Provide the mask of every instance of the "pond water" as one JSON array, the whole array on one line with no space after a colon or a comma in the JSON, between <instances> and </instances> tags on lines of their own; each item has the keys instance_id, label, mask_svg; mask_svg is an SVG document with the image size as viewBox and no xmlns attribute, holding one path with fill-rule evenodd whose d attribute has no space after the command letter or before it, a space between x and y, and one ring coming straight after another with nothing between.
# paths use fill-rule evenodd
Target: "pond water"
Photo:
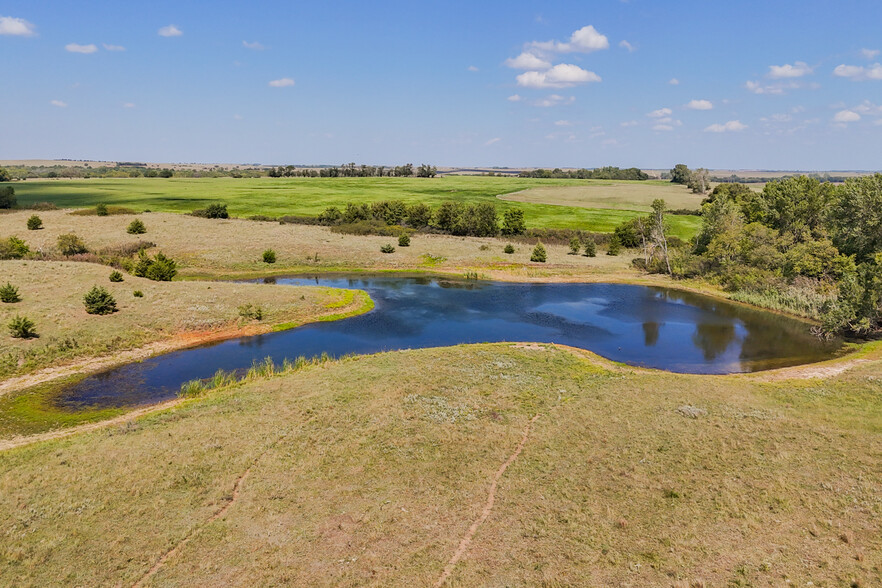
<instances>
[{"instance_id":1,"label":"pond water","mask_svg":"<svg viewBox=\"0 0 882 588\"><path fill-rule=\"evenodd\" d=\"M217 370L245 369L255 362L271 356L276 363L301 356L358 354L400 349L446 346L464 343L516 341L559 343L587 349L607 358L624 363L685 373L717 374L755 371L820 361L834 356L841 342L822 342L810 334L808 324L791 318L695 294L665 288L615 284L529 284L398 276L345 278L275 278L271 282L292 285L318 285L367 290L377 305L371 313L338 321L312 324L294 330L237 339L178 351L90 376L62 391L57 402L68 408L87 406L126 406L158 402L174 397L185 381L209 377Z\"/></svg>"}]
</instances>

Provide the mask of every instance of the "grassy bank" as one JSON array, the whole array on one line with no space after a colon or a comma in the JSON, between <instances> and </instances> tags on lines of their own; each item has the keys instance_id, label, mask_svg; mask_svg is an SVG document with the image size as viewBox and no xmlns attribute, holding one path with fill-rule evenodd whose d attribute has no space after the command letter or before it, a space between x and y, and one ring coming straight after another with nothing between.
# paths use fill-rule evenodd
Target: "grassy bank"
<instances>
[{"instance_id":1,"label":"grassy bank","mask_svg":"<svg viewBox=\"0 0 882 588\"><path fill-rule=\"evenodd\" d=\"M181 584L198 576L204 584L425 585L434 583L486 505L495 473L510 459L498 482L493 505L450 577L450 585L523 585L562 584L668 586L702 582L706 585L874 585L882 581L882 474L877 466L882 453L882 367L877 352L852 369L828 380L768 382L761 376L702 377L633 370L550 347L497 344L390 353L322 364L288 375L241 384L124 425L0 453L0 584L133 584L174 547L178 548L148 581L157 585ZM538 415L525 439L526 424Z\"/></svg>"},{"instance_id":2,"label":"grassy bank","mask_svg":"<svg viewBox=\"0 0 882 588\"><path fill-rule=\"evenodd\" d=\"M243 217L254 215L317 215L328 206L344 207L347 202L370 202L399 199L409 203L423 202L434 207L451 200L473 204L484 202L495 203L500 211L513 207L523 208L529 228L572 228L609 233L617 225L646 211L645 201L656 197L695 202L694 209L701 198L690 195L683 186L672 187L669 182L623 182L592 180L546 180L469 176L450 176L432 179L410 178L233 178L176 179L150 178L30 181L14 184L20 205L28 205L40 202L52 202L61 207L86 207L101 203L132 208L137 211L189 212L213 202L227 203L231 215ZM697 217L673 217L671 221L672 233L683 238L691 237L699 225ZM544 197L539 201L510 202L498 199L498 195L541 187ZM575 201L570 191L555 199L553 187L590 187L598 190L587 190Z\"/></svg>"}]
</instances>

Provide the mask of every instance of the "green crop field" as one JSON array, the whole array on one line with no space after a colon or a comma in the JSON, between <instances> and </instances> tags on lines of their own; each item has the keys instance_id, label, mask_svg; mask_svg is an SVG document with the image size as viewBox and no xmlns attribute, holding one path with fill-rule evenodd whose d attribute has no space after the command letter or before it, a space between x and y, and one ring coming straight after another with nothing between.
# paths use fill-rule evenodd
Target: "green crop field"
<instances>
[{"instance_id":1,"label":"green crop field","mask_svg":"<svg viewBox=\"0 0 882 588\"><path fill-rule=\"evenodd\" d=\"M669 208L678 208L687 195L686 189L661 181L629 182L531 179L465 176L450 176L431 179L409 178L263 178L243 179L221 178L148 178L29 181L15 184L16 194L20 204L25 206L44 201L54 203L60 207L86 207L101 203L125 206L141 211L189 212L212 202L227 203L231 215L243 217L254 215L316 215L329 206L343 207L348 202L369 202L398 199L411 203L423 202L435 207L448 199L470 203L493 202L500 211L514 207L523 208L529 228L573 228L609 233L615 226L648 210L647 203L655 197L671 198L675 191L683 192ZM701 223L696 216L670 216L671 233L682 238L690 238ZM497 196L542 187L542 202L511 202ZM598 191L586 190L574 201L571 187L601 187ZM555 200L554 187L563 187L560 200Z\"/></svg>"}]
</instances>

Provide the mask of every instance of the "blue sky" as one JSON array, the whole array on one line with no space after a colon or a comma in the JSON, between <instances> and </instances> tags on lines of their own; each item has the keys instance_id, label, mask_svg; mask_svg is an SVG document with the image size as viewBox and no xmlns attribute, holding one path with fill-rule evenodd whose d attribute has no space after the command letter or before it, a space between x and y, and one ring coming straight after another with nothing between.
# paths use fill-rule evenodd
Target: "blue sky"
<instances>
[{"instance_id":1,"label":"blue sky","mask_svg":"<svg viewBox=\"0 0 882 588\"><path fill-rule=\"evenodd\" d=\"M882 3L875 1L736 1L605 0L531 3L515 1L377 2L166 2L54 2L0 1L0 52L5 89L0 94L0 159L61 158L176 162L375 163L429 162L442 165L669 167L681 161L693 167L821 170L882 168Z\"/></svg>"}]
</instances>

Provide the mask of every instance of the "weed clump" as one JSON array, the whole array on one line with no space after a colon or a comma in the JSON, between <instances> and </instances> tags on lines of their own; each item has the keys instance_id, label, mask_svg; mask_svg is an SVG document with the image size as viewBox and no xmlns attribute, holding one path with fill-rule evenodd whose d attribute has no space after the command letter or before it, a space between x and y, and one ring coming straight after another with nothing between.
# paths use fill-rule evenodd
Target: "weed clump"
<instances>
[{"instance_id":1,"label":"weed clump","mask_svg":"<svg viewBox=\"0 0 882 588\"><path fill-rule=\"evenodd\" d=\"M135 219L127 226L127 233L132 234L143 234L147 232L146 227L143 222L139 219Z\"/></svg>"},{"instance_id":2,"label":"weed clump","mask_svg":"<svg viewBox=\"0 0 882 588\"><path fill-rule=\"evenodd\" d=\"M398 243L399 247L406 247L410 246L410 236L406 234L403 234L398 237Z\"/></svg>"},{"instance_id":3,"label":"weed clump","mask_svg":"<svg viewBox=\"0 0 882 588\"><path fill-rule=\"evenodd\" d=\"M123 280L123 276L119 271L113 270L109 276L109 281L115 283L122 282Z\"/></svg>"},{"instance_id":4,"label":"weed clump","mask_svg":"<svg viewBox=\"0 0 882 588\"><path fill-rule=\"evenodd\" d=\"M0 302L7 303L16 303L22 301L17 288L8 282L5 286L0 287Z\"/></svg>"},{"instance_id":5,"label":"weed clump","mask_svg":"<svg viewBox=\"0 0 882 588\"><path fill-rule=\"evenodd\" d=\"M193 211L191 215L203 218L214 219L225 219L229 218L226 204L217 203L213 203L208 205L205 209L198 209Z\"/></svg>"},{"instance_id":6,"label":"weed clump","mask_svg":"<svg viewBox=\"0 0 882 588\"><path fill-rule=\"evenodd\" d=\"M583 255L587 257L596 257L596 244L593 238L589 238L585 244L585 251Z\"/></svg>"},{"instance_id":7,"label":"weed clump","mask_svg":"<svg viewBox=\"0 0 882 588\"><path fill-rule=\"evenodd\" d=\"M12 236L4 240L0 240L0 259L20 259L29 253L30 249L24 241L16 237Z\"/></svg>"},{"instance_id":8,"label":"weed clump","mask_svg":"<svg viewBox=\"0 0 882 588\"><path fill-rule=\"evenodd\" d=\"M17 315L11 319L7 326L12 337L23 339L35 338L38 336L35 330L35 323L26 317Z\"/></svg>"},{"instance_id":9,"label":"weed clump","mask_svg":"<svg viewBox=\"0 0 882 588\"><path fill-rule=\"evenodd\" d=\"M107 205L103 203L100 203L96 205L95 210L95 214L98 216L108 216L108 209Z\"/></svg>"},{"instance_id":10,"label":"weed clump","mask_svg":"<svg viewBox=\"0 0 882 588\"><path fill-rule=\"evenodd\" d=\"M144 277L156 281L171 281L177 273L176 265L175 261L167 257L161 252L157 253L155 258L150 258L143 249L139 251L139 258L132 270L132 274L138 277Z\"/></svg>"},{"instance_id":11,"label":"weed clump","mask_svg":"<svg viewBox=\"0 0 882 588\"><path fill-rule=\"evenodd\" d=\"M133 296L139 298L145 297L144 296L143 292L139 290L135 290L133 293Z\"/></svg>"},{"instance_id":12,"label":"weed clump","mask_svg":"<svg viewBox=\"0 0 882 588\"><path fill-rule=\"evenodd\" d=\"M508 254L512 254L516 251L515 250L514 246L511 244L507 244L504 249L504 253Z\"/></svg>"},{"instance_id":13,"label":"weed clump","mask_svg":"<svg viewBox=\"0 0 882 588\"><path fill-rule=\"evenodd\" d=\"M258 321L263 320L264 312L261 306L248 303L238 307L239 316L247 320L254 320Z\"/></svg>"},{"instance_id":14,"label":"weed clump","mask_svg":"<svg viewBox=\"0 0 882 588\"><path fill-rule=\"evenodd\" d=\"M104 287L94 286L84 297L84 303L86 312L90 314L103 315L112 314L118 310L115 299Z\"/></svg>"},{"instance_id":15,"label":"weed clump","mask_svg":"<svg viewBox=\"0 0 882 588\"><path fill-rule=\"evenodd\" d=\"M274 249L268 249L263 252L262 257L263 262L268 264L272 264L276 263L277 258Z\"/></svg>"},{"instance_id":16,"label":"weed clump","mask_svg":"<svg viewBox=\"0 0 882 588\"><path fill-rule=\"evenodd\" d=\"M387 254L393 253L395 251L395 247L391 244L384 244L380 249L381 252Z\"/></svg>"},{"instance_id":17,"label":"weed clump","mask_svg":"<svg viewBox=\"0 0 882 588\"><path fill-rule=\"evenodd\" d=\"M33 215L28 218L26 225L28 230L38 230L43 228L43 223L41 219L38 215Z\"/></svg>"},{"instance_id":18,"label":"weed clump","mask_svg":"<svg viewBox=\"0 0 882 588\"><path fill-rule=\"evenodd\" d=\"M544 247L541 242L538 242L534 248L531 255L531 261L545 263L547 260L547 253Z\"/></svg>"},{"instance_id":19,"label":"weed clump","mask_svg":"<svg viewBox=\"0 0 882 588\"><path fill-rule=\"evenodd\" d=\"M87 253L88 249L82 240L75 234L72 233L68 234L60 235L57 240L57 246L62 255L69 256Z\"/></svg>"}]
</instances>

